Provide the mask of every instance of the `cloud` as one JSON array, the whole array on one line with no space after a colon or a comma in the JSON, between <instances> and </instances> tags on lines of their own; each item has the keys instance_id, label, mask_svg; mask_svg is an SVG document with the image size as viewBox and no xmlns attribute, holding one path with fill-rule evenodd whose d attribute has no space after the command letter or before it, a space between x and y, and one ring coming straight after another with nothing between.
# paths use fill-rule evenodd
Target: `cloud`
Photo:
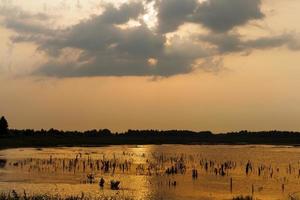
<instances>
[{"instance_id":1,"label":"cloud","mask_svg":"<svg viewBox=\"0 0 300 200\"><path fill-rule=\"evenodd\" d=\"M245 40L241 35L232 33L215 33L217 34L200 35L199 40L209 43L215 46L220 54L233 53L242 53L257 49L267 49L285 46L292 50L298 50L299 46L297 46L297 39L292 33L286 34L288 33L273 36L257 37L259 38L249 40Z\"/></svg>"},{"instance_id":2,"label":"cloud","mask_svg":"<svg viewBox=\"0 0 300 200\"><path fill-rule=\"evenodd\" d=\"M158 17L159 25L158 30L163 33L166 33L176 31L179 26L185 23L193 23L202 25L207 28L215 32L227 32L235 27L240 26L247 24L250 20L263 19L264 15L261 10L261 0L207 0L200 3L196 0L162 0L156 2L158 9Z\"/></svg>"},{"instance_id":3,"label":"cloud","mask_svg":"<svg viewBox=\"0 0 300 200\"><path fill-rule=\"evenodd\" d=\"M264 17L260 10L260 0L210 0L200 3L195 0L157 0L155 5L158 15L158 29L149 28L143 20L146 11L144 2L130 2L122 4L118 7L108 4L104 6L104 11L98 15L94 15L71 26L62 28L56 28L51 25L53 17L43 14L33 14L17 8L0 8L0 15L4 18L3 22L6 27L15 31L15 35L11 39L14 43L25 42L35 43L39 52L47 54L48 60L32 74L41 75L59 77L104 76L159 76L166 77L181 74L191 73L195 70L202 69L206 71L215 71L221 69L222 57L229 53L243 53L258 49L265 49L285 46L292 50L299 50L300 46L293 34L283 34L275 36L262 37L246 41L243 36L230 31L235 27L243 25L254 19L260 19ZM190 36L181 37L179 33L173 33L172 37L166 33L177 31L178 27L187 22L201 24L211 30L207 35L197 32ZM130 26L132 21L139 25Z\"/></svg>"},{"instance_id":4,"label":"cloud","mask_svg":"<svg viewBox=\"0 0 300 200\"><path fill-rule=\"evenodd\" d=\"M142 26L127 30L118 30L120 34L115 34L123 36L120 38L114 38L113 43L108 43L105 48L92 48L88 45L87 47L85 42L81 44L80 49L85 49L78 59L74 62L57 61L51 61L42 66L36 73L51 76L65 77L92 76L172 76L172 75L188 73L194 70L193 69L192 65L195 59L201 57L205 57L209 54L207 50L201 49L201 46L187 42L178 37L172 39L177 41L172 43L169 47L165 47L166 38L161 35L156 35L145 26ZM149 59L155 59L156 63L154 66L148 63ZM78 44L76 48L80 48Z\"/></svg>"},{"instance_id":5,"label":"cloud","mask_svg":"<svg viewBox=\"0 0 300 200\"><path fill-rule=\"evenodd\" d=\"M0 7L0 16L4 16L5 18L4 25L8 28L15 30L16 32L27 33L41 33L50 31L50 29L47 29L43 24L51 19L48 15L41 13L31 14L33 13L26 12L21 9L17 7L9 7L4 6Z\"/></svg>"},{"instance_id":6,"label":"cloud","mask_svg":"<svg viewBox=\"0 0 300 200\"><path fill-rule=\"evenodd\" d=\"M25 22L18 25L11 21L11 18L7 18L5 22L6 26L20 33L12 38L16 42L35 42L38 46L38 50L46 53L50 56L49 61L33 73L50 76L65 77L92 76L166 76L187 73L193 71L193 63L197 58L207 56L206 51L202 50L200 45L184 41L180 37L176 38L176 41L166 47L166 37L149 29L146 24L141 21L141 25L133 27L123 28L117 25L125 24L131 20L139 20L139 16L144 13L143 4L132 2L123 4L119 8L109 5L105 6L105 10L102 14L91 16L89 20L82 21L75 25L64 29L57 29L51 30L47 29L45 25L41 24L35 28L29 23ZM80 52L78 57L70 60L66 59L67 54L70 50ZM148 61L151 58L156 60L155 66L151 65ZM192 47L195 51L189 52Z\"/></svg>"},{"instance_id":7,"label":"cloud","mask_svg":"<svg viewBox=\"0 0 300 200\"><path fill-rule=\"evenodd\" d=\"M197 0L162 0L164 1L159 1L155 4L158 10L158 28L159 32L164 33L172 32L176 30L180 25L184 24L187 20L187 16L192 14L197 5Z\"/></svg>"},{"instance_id":8,"label":"cloud","mask_svg":"<svg viewBox=\"0 0 300 200\"><path fill-rule=\"evenodd\" d=\"M190 16L190 20L193 22L199 23L212 30L216 32L225 32L230 30L235 27L247 24L251 20L261 19L264 18L264 14L262 12L260 7L261 5L261 0L209 0L201 3L192 16Z\"/></svg>"},{"instance_id":9,"label":"cloud","mask_svg":"<svg viewBox=\"0 0 300 200\"><path fill-rule=\"evenodd\" d=\"M100 16L101 20L103 23L112 24L121 24L125 23L131 19L136 19L140 14L144 12L144 9L143 4L134 2L133 3L127 4L122 4L120 8L117 9L117 8L110 4L107 5L105 9L105 12Z\"/></svg>"}]
</instances>

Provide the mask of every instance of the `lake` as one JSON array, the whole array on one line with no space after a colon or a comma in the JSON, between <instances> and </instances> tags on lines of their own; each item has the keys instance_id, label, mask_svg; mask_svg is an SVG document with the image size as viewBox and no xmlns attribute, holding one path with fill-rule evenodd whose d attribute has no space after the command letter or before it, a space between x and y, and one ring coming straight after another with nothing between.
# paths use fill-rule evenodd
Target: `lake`
<instances>
[{"instance_id":1,"label":"lake","mask_svg":"<svg viewBox=\"0 0 300 200\"><path fill-rule=\"evenodd\" d=\"M66 196L70 195L79 196L83 194L91 198L108 197L113 197L117 199L162 199L166 200L229 199L239 195L250 195L257 199L267 200L272 199L289 199L289 195L296 194L300 191L300 148L287 146L239 145L241 146L217 145L130 145L126 146L78 147L44 148L24 148L0 150L0 157L2 166L0 162L0 193L7 193L14 190L22 194L24 190L28 194L45 194ZM119 188L111 188L111 180L120 181ZM99 181L102 177L104 181L103 187L99 187Z\"/></svg>"}]
</instances>

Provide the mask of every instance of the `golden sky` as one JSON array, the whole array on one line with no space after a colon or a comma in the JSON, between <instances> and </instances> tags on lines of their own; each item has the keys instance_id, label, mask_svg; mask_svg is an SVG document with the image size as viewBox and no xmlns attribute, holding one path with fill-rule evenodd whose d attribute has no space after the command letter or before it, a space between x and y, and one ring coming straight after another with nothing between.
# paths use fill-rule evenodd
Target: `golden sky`
<instances>
[{"instance_id":1,"label":"golden sky","mask_svg":"<svg viewBox=\"0 0 300 200\"><path fill-rule=\"evenodd\" d=\"M0 115L5 115L9 122L11 128L19 128L79 130L108 128L114 131L123 131L129 129L175 129L210 130L217 132L242 130L300 130L300 95L299 90L300 78L300 24L296 22L299 18L300 0L214 0L198 1L194 0L120 1L86 1L56 0L52 1L20 0L1 0L0 8Z\"/></svg>"}]
</instances>

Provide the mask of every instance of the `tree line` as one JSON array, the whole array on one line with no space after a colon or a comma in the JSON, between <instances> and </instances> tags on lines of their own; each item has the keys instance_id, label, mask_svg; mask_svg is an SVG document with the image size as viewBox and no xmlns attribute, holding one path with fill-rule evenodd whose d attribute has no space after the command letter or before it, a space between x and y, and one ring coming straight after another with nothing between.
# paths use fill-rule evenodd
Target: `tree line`
<instances>
[{"instance_id":1,"label":"tree line","mask_svg":"<svg viewBox=\"0 0 300 200\"><path fill-rule=\"evenodd\" d=\"M29 129L23 130L9 129L7 120L3 117L0 118L0 140L5 141L0 143L0 147L7 146L21 147L24 146L57 146L96 145L131 144L267 144L300 145L300 132L278 131L266 131L252 132L245 130L237 132L232 132L216 134L209 131L204 131L174 130L128 130L124 132L112 132L108 129L81 131L64 131L55 129L43 130L35 130Z\"/></svg>"}]
</instances>

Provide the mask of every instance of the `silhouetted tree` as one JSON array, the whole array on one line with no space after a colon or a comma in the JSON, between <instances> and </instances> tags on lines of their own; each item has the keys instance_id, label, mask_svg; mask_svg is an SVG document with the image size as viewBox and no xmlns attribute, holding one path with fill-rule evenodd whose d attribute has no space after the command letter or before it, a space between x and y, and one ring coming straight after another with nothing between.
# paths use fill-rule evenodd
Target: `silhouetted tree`
<instances>
[{"instance_id":1,"label":"silhouetted tree","mask_svg":"<svg viewBox=\"0 0 300 200\"><path fill-rule=\"evenodd\" d=\"M0 120L0 133L7 133L8 129L8 123L4 116L2 116Z\"/></svg>"}]
</instances>

